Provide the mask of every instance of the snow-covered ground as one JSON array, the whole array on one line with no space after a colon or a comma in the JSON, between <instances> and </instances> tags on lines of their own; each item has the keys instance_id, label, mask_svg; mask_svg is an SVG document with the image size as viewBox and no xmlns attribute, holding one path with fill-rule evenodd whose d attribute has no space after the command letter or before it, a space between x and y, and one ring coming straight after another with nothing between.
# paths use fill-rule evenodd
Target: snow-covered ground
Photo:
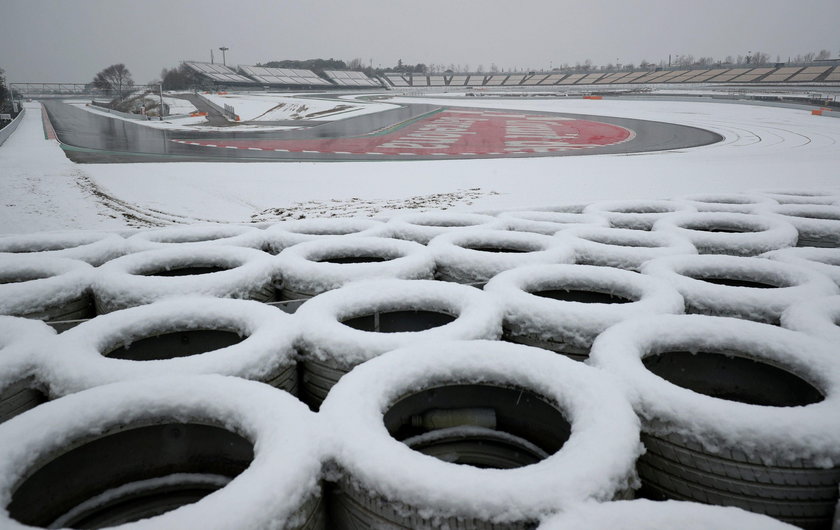
<instances>
[{"instance_id":1,"label":"snow-covered ground","mask_svg":"<svg viewBox=\"0 0 840 530\"><path fill-rule=\"evenodd\" d=\"M840 185L840 120L793 109L703 102L592 100L479 100L459 99L457 105L628 117L677 123L710 129L726 137L721 143L697 148L649 153L513 159L354 162L174 163L78 165L67 161L55 140L44 140L38 103L30 103L23 124L0 149L1 232L12 233L64 228L111 228L205 221L244 222L304 217L385 215L411 208L468 211L498 210L590 202L604 199L664 198L703 193L723 193L786 188L837 190ZM421 102L453 104L452 99L396 98L392 102Z\"/></svg>"},{"instance_id":2,"label":"snow-covered ground","mask_svg":"<svg viewBox=\"0 0 840 530\"><path fill-rule=\"evenodd\" d=\"M205 94L204 97L221 106L226 104L234 107L236 113L242 121L269 121L302 120L312 119L328 121L377 112L395 107L393 105L381 103L347 102L341 102L331 99L320 99L313 97L295 97L266 93L238 93L236 94Z\"/></svg>"}]
</instances>

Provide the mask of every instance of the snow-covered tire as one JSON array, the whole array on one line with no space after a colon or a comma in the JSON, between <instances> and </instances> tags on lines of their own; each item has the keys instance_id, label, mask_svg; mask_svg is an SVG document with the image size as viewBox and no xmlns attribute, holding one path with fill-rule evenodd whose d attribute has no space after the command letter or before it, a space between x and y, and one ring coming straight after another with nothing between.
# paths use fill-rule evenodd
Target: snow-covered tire
<instances>
[{"instance_id":1,"label":"snow-covered tire","mask_svg":"<svg viewBox=\"0 0 840 530\"><path fill-rule=\"evenodd\" d=\"M469 213L447 212L436 211L417 213L405 214L392 217L386 224L387 233L392 237L414 241L422 244L426 244L435 237L445 233L466 228L496 228L499 219L488 215Z\"/></svg>"},{"instance_id":2,"label":"snow-covered tire","mask_svg":"<svg viewBox=\"0 0 840 530\"><path fill-rule=\"evenodd\" d=\"M189 295L247 299L266 302L275 299L274 283L279 274L275 261L270 255L255 249L218 245L204 245L194 244L144 251L118 258L101 267L93 284L93 291L97 312L101 314L134 306L146 304L166 297Z\"/></svg>"},{"instance_id":3,"label":"snow-covered tire","mask_svg":"<svg viewBox=\"0 0 840 530\"><path fill-rule=\"evenodd\" d=\"M797 205L793 204L775 206L772 210L777 216L793 225L798 231L798 238L797 247L817 247L840 248L840 206Z\"/></svg>"},{"instance_id":4,"label":"snow-covered tire","mask_svg":"<svg viewBox=\"0 0 840 530\"><path fill-rule=\"evenodd\" d=\"M772 207L779 203L770 197L759 194L731 193L733 194L701 194L682 197L682 200L686 201L700 212L729 212L751 214L763 213L767 211Z\"/></svg>"},{"instance_id":5,"label":"snow-covered tire","mask_svg":"<svg viewBox=\"0 0 840 530\"><path fill-rule=\"evenodd\" d=\"M488 294L469 286L429 280L376 280L358 282L318 295L302 305L295 315L301 330L299 349L302 354L301 369L302 376L301 397L313 407L321 403L336 381L355 366L390 350L414 344L428 344L443 340L498 339L502 333L502 310Z\"/></svg>"},{"instance_id":6,"label":"snow-covered tire","mask_svg":"<svg viewBox=\"0 0 840 530\"><path fill-rule=\"evenodd\" d=\"M575 249L576 262L581 264L612 267L637 271L644 262L658 257L681 254L696 254L696 249L686 238L672 234L626 229L595 227L576 227L559 232L555 237L565 241Z\"/></svg>"},{"instance_id":7,"label":"snow-covered tire","mask_svg":"<svg viewBox=\"0 0 840 530\"><path fill-rule=\"evenodd\" d=\"M337 236L322 238L288 247L278 255L277 262L282 273L282 284L281 299L292 300L309 298L323 292L337 288L352 281L367 279L434 279L435 261L433 255L425 246L409 241L376 237L347 237Z\"/></svg>"},{"instance_id":8,"label":"snow-covered tire","mask_svg":"<svg viewBox=\"0 0 840 530\"><path fill-rule=\"evenodd\" d=\"M0 314L50 321L71 320L88 318L94 315L93 302L91 296L91 284L95 270L88 263L73 259L19 255L8 255L0 259Z\"/></svg>"},{"instance_id":9,"label":"snow-covered tire","mask_svg":"<svg viewBox=\"0 0 840 530\"><path fill-rule=\"evenodd\" d=\"M830 296L832 297L819 298L803 301L788 308L781 317L781 326L785 328L803 332L829 341L836 345L840 343L840 296Z\"/></svg>"},{"instance_id":10,"label":"snow-covered tire","mask_svg":"<svg viewBox=\"0 0 840 530\"><path fill-rule=\"evenodd\" d=\"M650 230L656 221L675 212L696 212L695 208L686 201L674 200L609 200L591 203L584 209L584 213L599 215L605 217L613 228L618 228L640 230Z\"/></svg>"},{"instance_id":11,"label":"snow-covered tire","mask_svg":"<svg viewBox=\"0 0 840 530\"><path fill-rule=\"evenodd\" d=\"M46 232L31 234L12 235L0 237L0 258L6 259L5 253L28 255L33 257L75 259L97 266L128 252L126 240L116 234L92 231L62 231L58 232Z\"/></svg>"},{"instance_id":12,"label":"snow-covered tire","mask_svg":"<svg viewBox=\"0 0 840 530\"><path fill-rule=\"evenodd\" d=\"M625 496L636 484L634 464L639 454L638 421L620 390L603 372L540 349L496 341L450 341L395 350L357 367L339 382L324 403L320 413L333 439L340 476L330 504L336 528L434 528L493 529L530 528L541 516L588 499L602 501Z\"/></svg>"},{"instance_id":13,"label":"snow-covered tire","mask_svg":"<svg viewBox=\"0 0 840 530\"><path fill-rule=\"evenodd\" d=\"M50 402L0 425L0 524L3 528L116 526L123 528L272 528L295 529L323 528L318 480L323 456L315 440L321 433L310 411L292 396L261 384L236 378L205 375L156 378L98 387Z\"/></svg>"},{"instance_id":14,"label":"snow-covered tire","mask_svg":"<svg viewBox=\"0 0 840 530\"><path fill-rule=\"evenodd\" d=\"M675 289L663 281L621 269L583 265L534 265L503 272L486 284L484 290L495 296L504 310L504 337L509 341L538 347L561 353L577 360L585 360L596 336L615 323L638 316L665 313L683 313L683 298Z\"/></svg>"},{"instance_id":15,"label":"snow-covered tire","mask_svg":"<svg viewBox=\"0 0 840 530\"><path fill-rule=\"evenodd\" d=\"M776 324L784 310L800 301L836 294L839 288L831 279L806 267L759 258L718 255L689 255L664 257L649 261L641 269L642 273L659 278L673 286L685 299L685 312L715 316L725 316Z\"/></svg>"},{"instance_id":16,"label":"snow-covered tire","mask_svg":"<svg viewBox=\"0 0 840 530\"><path fill-rule=\"evenodd\" d=\"M38 359L44 343L48 342L55 333L54 329L40 321L8 316L0 316L0 424L19 414L35 407L47 400L47 389L38 370Z\"/></svg>"},{"instance_id":17,"label":"snow-covered tire","mask_svg":"<svg viewBox=\"0 0 840 530\"><path fill-rule=\"evenodd\" d=\"M47 368L51 373L51 394L59 396L110 383L167 375L220 374L259 381L295 394L297 390L297 372L294 348L298 333L293 318L277 308L253 301L200 297L170 299L101 315L57 336L53 348L56 354L45 358Z\"/></svg>"},{"instance_id":18,"label":"snow-covered tire","mask_svg":"<svg viewBox=\"0 0 840 530\"><path fill-rule=\"evenodd\" d=\"M437 267L436 277L441 280L459 283L484 283L494 276L506 270L526 265L560 263L575 263L575 250L562 240L546 235L523 232L483 229L465 229L436 236L427 246L432 251Z\"/></svg>"},{"instance_id":19,"label":"snow-covered tire","mask_svg":"<svg viewBox=\"0 0 840 530\"><path fill-rule=\"evenodd\" d=\"M647 451L637 466L648 495L739 507L809 528L828 528L837 501L840 472L840 365L830 343L796 332L764 324L735 319L695 315L666 315L628 320L611 328L596 339L589 362L620 377L642 421L643 438Z\"/></svg>"},{"instance_id":20,"label":"snow-covered tire","mask_svg":"<svg viewBox=\"0 0 840 530\"><path fill-rule=\"evenodd\" d=\"M267 251L276 255L284 249L296 244L332 236L378 236L383 235L384 225L382 221L366 218L312 218L276 223L265 230L266 245Z\"/></svg>"},{"instance_id":21,"label":"snow-covered tire","mask_svg":"<svg viewBox=\"0 0 840 530\"><path fill-rule=\"evenodd\" d=\"M255 227L221 224L207 224L203 225L173 226L157 229L143 230L126 239L133 252L145 250L170 247L174 245L197 244L209 244L239 246L259 249L263 249L265 242L265 232Z\"/></svg>"},{"instance_id":22,"label":"snow-covered tire","mask_svg":"<svg viewBox=\"0 0 840 530\"><path fill-rule=\"evenodd\" d=\"M780 204L799 204L828 205L840 200L840 193L836 190L767 190L756 192L777 201Z\"/></svg>"},{"instance_id":23,"label":"snow-covered tire","mask_svg":"<svg viewBox=\"0 0 840 530\"><path fill-rule=\"evenodd\" d=\"M571 530L594 529L625 530L711 530L797 530L795 527L772 518L733 507L713 506L698 503L672 500L659 502L643 499L627 501L619 501L603 503L583 503L544 520L536 530Z\"/></svg>"},{"instance_id":24,"label":"snow-covered tire","mask_svg":"<svg viewBox=\"0 0 840 530\"><path fill-rule=\"evenodd\" d=\"M798 235L796 228L788 222L776 217L768 215L761 216L757 215L726 212L701 212L670 215L661 219L654 225L653 230L671 233L685 237L695 246L699 254L723 254L739 256L755 256L765 252L782 248L796 246Z\"/></svg>"},{"instance_id":25,"label":"snow-covered tire","mask_svg":"<svg viewBox=\"0 0 840 530\"><path fill-rule=\"evenodd\" d=\"M547 235L552 235L564 229L580 225L603 226L609 226L608 220L600 215L565 212L539 211L510 211L500 213L497 217L502 229L515 231L532 232Z\"/></svg>"},{"instance_id":26,"label":"snow-covered tire","mask_svg":"<svg viewBox=\"0 0 840 530\"><path fill-rule=\"evenodd\" d=\"M831 278L840 287L840 249L836 249L805 247L792 247L769 252L761 255L760 257L783 262L791 263L810 268Z\"/></svg>"}]
</instances>

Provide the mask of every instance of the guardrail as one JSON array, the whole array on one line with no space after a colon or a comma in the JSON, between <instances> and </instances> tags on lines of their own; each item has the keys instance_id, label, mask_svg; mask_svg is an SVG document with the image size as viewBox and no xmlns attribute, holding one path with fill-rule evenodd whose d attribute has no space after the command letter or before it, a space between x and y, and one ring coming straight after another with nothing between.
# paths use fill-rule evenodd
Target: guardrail
<instances>
[{"instance_id":1,"label":"guardrail","mask_svg":"<svg viewBox=\"0 0 840 530\"><path fill-rule=\"evenodd\" d=\"M195 94L200 98L212 108L224 116L228 119L235 121L239 121L239 117L233 112L234 108L230 105L226 105L223 107L212 101L200 93ZM230 107L230 112L226 107Z\"/></svg>"},{"instance_id":2,"label":"guardrail","mask_svg":"<svg viewBox=\"0 0 840 530\"><path fill-rule=\"evenodd\" d=\"M1 147L4 143L11 135L16 129L19 125L23 118L25 113L25 108L21 108L20 113L7 125L0 130L0 145Z\"/></svg>"}]
</instances>

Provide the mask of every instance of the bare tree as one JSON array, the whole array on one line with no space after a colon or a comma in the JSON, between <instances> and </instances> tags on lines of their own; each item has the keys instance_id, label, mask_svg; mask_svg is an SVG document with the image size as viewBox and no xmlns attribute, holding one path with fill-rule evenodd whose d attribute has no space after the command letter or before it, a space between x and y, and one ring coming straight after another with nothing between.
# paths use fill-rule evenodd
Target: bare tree
<instances>
[{"instance_id":1,"label":"bare tree","mask_svg":"<svg viewBox=\"0 0 840 530\"><path fill-rule=\"evenodd\" d=\"M752 63L757 64L766 64L769 62L770 58L769 54L764 52L757 51L753 55Z\"/></svg>"},{"instance_id":2,"label":"bare tree","mask_svg":"<svg viewBox=\"0 0 840 530\"><path fill-rule=\"evenodd\" d=\"M347 66L349 70L361 70L363 66L362 59L360 58L355 58L349 61L348 60Z\"/></svg>"},{"instance_id":3,"label":"bare tree","mask_svg":"<svg viewBox=\"0 0 840 530\"><path fill-rule=\"evenodd\" d=\"M122 99L125 90L130 89L134 84L130 71L126 68L124 64L120 63L109 66L98 73L96 75L93 81L93 87L110 91L115 94L118 98Z\"/></svg>"},{"instance_id":4,"label":"bare tree","mask_svg":"<svg viewBox=\"0 0 840 530\"><path fill-rule=\"evenodd\" d=\"M825 49L822 49L815 57L816 60L825 60L830 58L830 54L829 50Z\"/></svg>"}]
</instances>

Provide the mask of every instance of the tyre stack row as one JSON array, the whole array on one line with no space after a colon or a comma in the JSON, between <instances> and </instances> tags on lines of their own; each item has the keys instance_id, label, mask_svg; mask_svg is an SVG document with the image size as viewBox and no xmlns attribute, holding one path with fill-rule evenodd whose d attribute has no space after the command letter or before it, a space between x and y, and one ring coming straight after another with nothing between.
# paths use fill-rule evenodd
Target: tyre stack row
<instances>
[{"instance_id":1,"label":"tyre stack row","mask_svg":"<svg viewBox=\"0 0 840 530\"><path fill-rule=\"evenodd\" d=\"M261 230L245 227L183 227L101 237L104 257L64 256L55 240L28 251L18 235L14 252L0 255L4 314L0 328L0 486L7 526L110 526L124 522L154 528L188 526L278 528L559 528L622 518L633 529L634 514L652 512L660 528L685 518L767 528L784 524L729 508L705 508L687 501L734 506L808 528L830 528L840 480L837 330L838 258L831 197L787 193L695 197L674 201L629 201L491 215L442 213L405 215L388 221L325 219L280 223ZM66 313L48 311L82 294L91 319L59 333L36 320L67 320ZM92 244L74 233L68 247ZM41 503L45 488L53 504Z\"/></svg>"}]
</instances>

